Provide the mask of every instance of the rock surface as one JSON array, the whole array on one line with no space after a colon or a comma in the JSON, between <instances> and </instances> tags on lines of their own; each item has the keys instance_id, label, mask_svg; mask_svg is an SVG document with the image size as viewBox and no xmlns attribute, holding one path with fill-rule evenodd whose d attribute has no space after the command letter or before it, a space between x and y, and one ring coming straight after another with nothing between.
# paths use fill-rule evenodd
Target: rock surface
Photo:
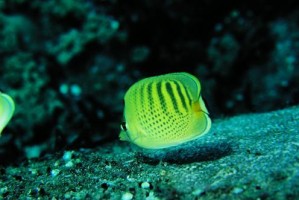
<instances>
[{"instance_id":1,"label":"rock surface","mask_svg":"<svg viewBox=\"0 0 299 200\"><path fill-rule=\"evenodd\" d=\"M277 111L260 114L248 114L225 119L215 120L211 131L203 137L180 146L168 149L155 151L143 150L124 142L115 142L92 149L70 150L41 158L22 162L17 166L0 166L0 199L34 199L38 198L45 199L299 199L299 130L299 106Z\"/></svg>"}]
</instances>

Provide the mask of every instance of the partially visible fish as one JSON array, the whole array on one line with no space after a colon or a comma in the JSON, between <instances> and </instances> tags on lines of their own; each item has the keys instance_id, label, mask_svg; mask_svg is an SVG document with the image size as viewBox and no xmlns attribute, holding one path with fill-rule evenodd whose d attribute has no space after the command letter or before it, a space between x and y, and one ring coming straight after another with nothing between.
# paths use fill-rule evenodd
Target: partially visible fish
<instances>
[{"instance_id":1,"label":"partially visible fish","mask_svg":"<svg viewBox=\"0 0 299 200\"><path fill-rule=\"evenodd\" d=\"M6 94L0 92L0 135L1 137L1 133L12 117L15 109L15 105L13 99L9 96Z\"/></svg>"}]
</instances>

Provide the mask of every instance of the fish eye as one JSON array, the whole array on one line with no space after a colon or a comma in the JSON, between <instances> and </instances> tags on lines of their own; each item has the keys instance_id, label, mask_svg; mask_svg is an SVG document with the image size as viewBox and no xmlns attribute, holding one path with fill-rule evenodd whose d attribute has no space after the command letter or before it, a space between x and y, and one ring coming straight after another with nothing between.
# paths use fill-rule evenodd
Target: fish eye
<instances>
[{"instance_id":1,"label":"fish eye","mask_svg":"<svg viewBox=\"0 0 299 200\"><path fill-rule=\"evenodd\" d=\"M126 122L123 122L120 124L121 130L126 131L127 131Z\"/></svg>"}]
</instances>

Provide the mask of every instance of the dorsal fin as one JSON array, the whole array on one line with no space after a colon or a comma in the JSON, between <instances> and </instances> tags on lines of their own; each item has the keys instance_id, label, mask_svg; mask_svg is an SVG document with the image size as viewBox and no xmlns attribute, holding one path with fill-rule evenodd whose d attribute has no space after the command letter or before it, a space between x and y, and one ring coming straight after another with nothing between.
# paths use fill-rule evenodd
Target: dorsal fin
<instances>
[{"instance_id":1,"label":"dorsal fin","mask_svg":"<svg viewBox=\"0 0 299 200\"><path fill-rule=\"evenodd\" d=\"M199 80L194 76L188 73L184 72L180 72L176 73L168 74L168 79L171 79L172 76L174 81L175 80L180 81L183 85L187 87L186 89L190 92L191 97L193 101L193 102L198 100L200 96L201 86Z\"/></svg>"}]
</instances>

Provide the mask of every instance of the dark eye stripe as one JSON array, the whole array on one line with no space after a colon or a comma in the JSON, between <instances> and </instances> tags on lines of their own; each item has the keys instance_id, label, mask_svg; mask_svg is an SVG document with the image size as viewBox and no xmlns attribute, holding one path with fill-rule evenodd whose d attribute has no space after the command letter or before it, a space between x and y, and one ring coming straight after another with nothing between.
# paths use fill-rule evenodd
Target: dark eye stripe
<instances>
[{"instance_id":1,"label":"dark eye stripe","mask_svg":"<svg viewBox=\"0 0 299 200\"><path fill-rule=\"evenodd\" d=\"M177 99L174 93L172 86L169 82L166 82L166 89L171 99L173 107L174 107L175 112L179 112L178 106Z\"/></svg>"}]
</instances>

